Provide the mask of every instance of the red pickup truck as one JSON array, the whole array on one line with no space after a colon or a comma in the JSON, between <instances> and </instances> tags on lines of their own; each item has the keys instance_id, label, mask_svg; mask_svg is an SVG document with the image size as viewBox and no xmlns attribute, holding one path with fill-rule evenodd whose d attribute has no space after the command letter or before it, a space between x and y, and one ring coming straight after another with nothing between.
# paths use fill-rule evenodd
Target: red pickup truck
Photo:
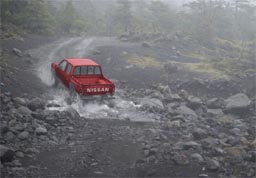
<instances>
[{"instance_id":1,"label":"red pickup truck","mask_svg":"<svg viewBox=\"0 0 256 178\"><path fill-rule=\"evenodd\" d=\"M64 86L68 88L73 94L76 93L82 96L105 95L103 96L109 95L113 95L115 90L115 86L113 82L108 79L103 75L101 66L92 60L90 59L75 59L71 58L73 59L64 59L57 63L52 63L51 66L53 75L55 79L55 83L56 85L59 81L64 84Z\"/></svg>"}]
</instances>

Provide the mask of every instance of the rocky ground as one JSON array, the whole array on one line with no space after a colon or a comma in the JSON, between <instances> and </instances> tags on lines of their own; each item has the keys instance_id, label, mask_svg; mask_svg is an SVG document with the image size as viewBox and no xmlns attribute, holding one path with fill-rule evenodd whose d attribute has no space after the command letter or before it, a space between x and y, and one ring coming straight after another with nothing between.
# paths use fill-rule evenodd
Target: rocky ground
<instances>
[{"instance_id":1,"label":"rocky ground","mask_svg":"<svg viewBox=\"0 0 256 178\"><path fill-rule=\"evenodd\" d=\"M6 82L7 77L12 70L8 68L8 75L4 74L1 80L1 132L0 142L1 158L1 177L8 177L213 177L232 178L239 177L255 177L256 148L255 129L256 114L255 110L256 98L250 87L245 87L246 81L209 80L206 76L170 66L165 70L147 58L142 65L130 62L130 55L144 56L145 54L156 57L159 62L166 62L164 54L159 54L159 48L149 45L137 43L121 42L111 39L84 40L79 38L57 41L44 46L23 52L7 47L11 61L20 60L32 60L29 72L31 76L29 83L21 77L13 86ZM69 97L56 94L62 92L62 88L53 89L49 87L51 82L47 72L43 72L54 58L74 55L74 53L84 57L88 56L94 59L102 65L106 75L115 81L118 89L114 100L101 102L82 103L80 110L76 105L65 105L63 100L59 101L55 98ZM165 50L168 55L177 55L177 60L189 61L180 55L177 50L173 51ZM6 71L10 63L6 59L1 67L1 72ZM168 80L164 77L166 70L173 74ZM28 54L27 58L15 56L24 53ZM18 90L19 85L27 85L29 89L24 88ZM37 85L42 93L36 96ZM82 44L86 46L86 50L79 50Z\"/></svg>"}]
</instances>

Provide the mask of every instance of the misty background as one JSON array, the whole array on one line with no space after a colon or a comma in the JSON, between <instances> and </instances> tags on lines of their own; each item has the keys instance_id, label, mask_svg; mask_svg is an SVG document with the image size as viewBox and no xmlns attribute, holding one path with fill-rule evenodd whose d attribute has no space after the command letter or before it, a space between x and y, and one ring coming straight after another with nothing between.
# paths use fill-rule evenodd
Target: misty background
<instances>
[{"instance_id":1,"label":"misty background","mask_svg":"<svg viewBox=\"0 0 256 178\"><path fill-rule=\"evenodd\" d=\"M7 29L9 25L15 25L20 30L24 29L33 32L52 35L95 35L116 36L124 34L135 35L171 35L174 33L182 34L207 43L218 37L227 39L248 40L255 39L256 23L256 7L253 1L245 0L184 0L180 1L164 0L155 1L147 0L98 0L94 1L90 0L53 0L55 1L41 0L36 1L26 0L21 1L13 0L3 0L1 6L1 13L3 30Z\"/></svg>"}]
</instances>

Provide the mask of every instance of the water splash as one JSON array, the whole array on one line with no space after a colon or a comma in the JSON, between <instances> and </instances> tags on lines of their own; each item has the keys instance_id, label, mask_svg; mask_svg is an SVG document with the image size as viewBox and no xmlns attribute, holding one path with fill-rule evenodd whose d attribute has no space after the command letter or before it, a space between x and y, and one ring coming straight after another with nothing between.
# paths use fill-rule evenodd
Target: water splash
<instances>
[{"instance_id":1,"label":"water splash","mask_svg":"<svg viewBox=\"0 0 256 178\"><path fill-rule=\"evenodd\" d=\"M83 100L79 98L69 106L68 102L67 102L70 96L68 91L63 89L55 89L52 94L53 98L48 102L54 107L50 107L47 109L52 110L57 110L62 111L67 109L71 107L75 109L80 115L81 116L90 119L100 119L104 118L124 120L138 121L151 122L155 122L158 118L155 114L144 112L140 110L141 105L137 104L136 104L132 101L126 100L121 97L117 95L114 100L104 101L97 101L99 100L91 101ZM53 106L58 106L56 107Z\"/></svg>"},{"instance_id":2,"label":"water splash","mask_svg":"<svg viewBox=\"0 0 256 178\"><path fill-rule=\"evenodd\" d=\"M51 72L51 64L52 62L56 62L64 58L74 57L75 58L82 58L86 56L88 52L88 48L91 43L93 42L94 38L86 38L76 37L78 38L62 39L53 43L49 45L43 46L39 48L28 51L29 54L34 58L38 59L39 63L35 66L36 70L36 74L41 80L44 83L48 86L52 86L54 83L54 79Z\"/></svg>"}]
</instances>

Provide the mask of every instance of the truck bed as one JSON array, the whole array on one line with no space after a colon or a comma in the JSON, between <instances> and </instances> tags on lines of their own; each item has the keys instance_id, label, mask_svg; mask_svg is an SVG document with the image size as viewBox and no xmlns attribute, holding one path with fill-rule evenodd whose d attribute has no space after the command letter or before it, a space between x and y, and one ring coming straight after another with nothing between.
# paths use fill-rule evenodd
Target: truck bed
<instances>
[{"instance_id":1,"label":"truck bed","mask_svg":"<svg viewBox=\"0 0 256 178\"><path fill-rule=\"evenodd\" d=\"M98 85L96 84L102 85L107 84L105 85L110 84L112 83L108 80L104 78L99 78L97 77L93 78L89 77L91 78L85 77L77 77L76 79L81 83L84 85Z\"/></svg>"}]
</instances>

